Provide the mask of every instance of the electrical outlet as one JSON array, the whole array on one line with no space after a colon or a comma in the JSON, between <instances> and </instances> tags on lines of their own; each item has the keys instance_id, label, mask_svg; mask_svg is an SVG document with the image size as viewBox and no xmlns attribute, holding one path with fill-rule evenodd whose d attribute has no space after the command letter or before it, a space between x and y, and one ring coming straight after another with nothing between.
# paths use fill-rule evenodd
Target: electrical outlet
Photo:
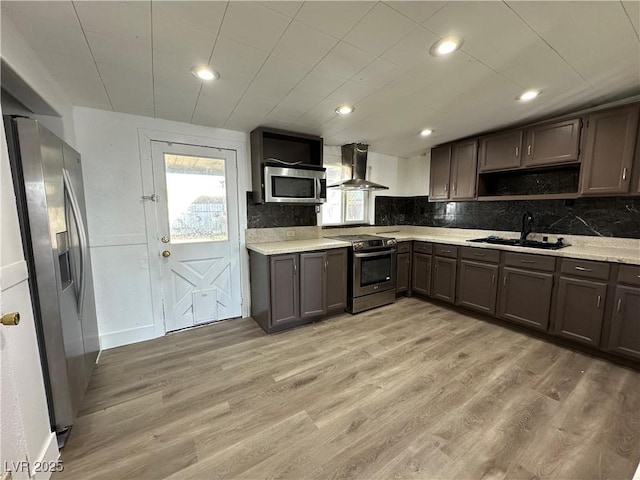
<instances>
[{"instance_id":1,"label":"electrical outlet","mask_svg":"<svg viewBox=\"0 0 640 480\"><path fill-rule=\"evenodd\" d=\"M287 230L286 233L286 237L295 237L296 233L294 230Z\"/></svg>"}]
</instances>

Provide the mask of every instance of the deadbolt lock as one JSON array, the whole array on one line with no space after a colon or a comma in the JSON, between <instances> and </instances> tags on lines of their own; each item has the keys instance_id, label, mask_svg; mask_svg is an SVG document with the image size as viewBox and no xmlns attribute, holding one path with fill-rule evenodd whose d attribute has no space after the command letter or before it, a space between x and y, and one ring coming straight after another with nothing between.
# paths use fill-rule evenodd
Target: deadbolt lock
<instances>
[{"instance_id":1,"label":"deadbolt lock","mask_svg":"<svg viewBox=\"0 0 640 480\"><path fill-rule=\"evenodd\" d=\"M1 322L3 325L10 326L18 325L20 321L20 313L18 312L13 312L6 314L1 317Z\"/></svg>"},{"instance_id":2,"label":"deadbolt lock","mask_svg":"<svg viewBox=\"0 0 640 480\"><path fill-rule=\"evenodd\" d=\"M162 243L169 243L170 239L168 236L163 236L161 239Z\"/></svg>"},{"instance_id":3,"label":"deadbolt lock","mask_svg":"<svg viewBox=\"0 0 640 480\"><path fill-rule=\"evenodd\" d=\"M170 251L166 250L165 249L162 253L162 256L166 258L170 257L171 253Z\"/></svg>"}]
</instances>

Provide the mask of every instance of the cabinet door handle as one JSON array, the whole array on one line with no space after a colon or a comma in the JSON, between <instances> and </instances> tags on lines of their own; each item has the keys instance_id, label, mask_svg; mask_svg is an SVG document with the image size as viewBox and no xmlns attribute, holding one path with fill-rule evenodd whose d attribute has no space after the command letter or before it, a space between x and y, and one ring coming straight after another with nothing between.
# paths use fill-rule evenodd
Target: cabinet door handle
<instances>
[{"instance_id":1,"label":"cabinet door handle","mask_svg":"<svg viewBox=\"0 0 640 480\"><path fill-rule=\"evenodd\" d=\"M481 257L485 257L485 254L481 253L474 253L475 256Z\"/></svg>"},{"instance_id":2,"label":"cabinet door handle","mask_svg":"<svg viewBox=\"0 0 640 480\"><path fill-rule=\"evenodd\" d=\"M297 265L298 264L294 263L294 275L298 274L297 273Z\"/></svg>"},{"instance_id":3,"label":"cabinet door handle","mask_svg":"<svg viewBox=\"0 0 640 480\"><path fill-rule=\"evenodd\" d=\"M625 180L626 180L627 176L627 169L628 171L627 167L625 167L623 168L622 179Z\"/></svg>"},{"instance_id":4,"label":"cabinet door handle","mask_svg":"<svg viewBox=\"0 0 640 480\"><path fill-rule=\"evenodd\" d=\"M496 276L494 274L492 277L492 286L495 285Z\"/></svg>"},{"instance_id":5,"label":"cabinet door handle","mask_svg":"<svg viewBox=\"0 0 640 480\"><path fill-rule=\"evenodd\" d=\"M528 145L527 150L527 155L530 156L531 154L531 145Z\"/></svg>"},{"instance_id":6,"label":"cabinet door handle","mask_svg":"<svg viewBox=\"0 0 640 480\"><path fill-rule=\"evenodd\" d=\"M515 150L515 157L518 157L519 155L519 147L516 147Z\"/></svg>"},{"instance_id":7,"label":"cabinet door handle","mask_svg":"<svg viewBox=\"0 0 640 480\"><path fill-rule=\"evenodd\" d=\"M621 310L622 302L622 298L619 298L617 304L616 312L618 312L618 314Z\"/></svg>"},{"instance_id":8,"label":"cabinet door handle","mask_svg":"<svg viewBox=\"0 0 640 480\"><path fill-rule=\"evenodd\" d=\"M457 193L457 182L454 182L453 187L454 193Z\"/></svg>"},{"instance_id":9,"label":"cabinet door handle","mask_svg":"<svg viewBox=\"0 0 640 480\"><path fill-rule=\"evenodd\" d=\"M534 264L537 262L532 260L527 260L521 259L521 263L530 264Z\"/></svg>"},{"instance_id":10,"label":"cabinet door handle","mask_svg":"<svg viewBox=\"0 0 640 480\"><path fill-rule=\"evenodd\" d=\"M503 278L503 287L506 287L507 285L507 278L506 274Z\"/></svg>"},{"instance_id":11,"label":"cabinet door handle","mask_svg":"<svg viewBox=\"0 0 640 480\"><path fill-rule=\"evenodd\" d=\"M436 262L435 269L436 274L438 271L438 265Z\"/></svg>"},{"instance_id":12,"label":"cabinet door handle","mask_svg":"<svg viewBox=\"0 0 640 480\"><path fill-rule=\"evenodd\" d=\"M324 270L326 273L328 266L328 262L329 261L325 260L324 265Z\"/></svg>"},{"instance_id":13,"label":"cabinet door handle","mask_svg":"<svg viewBox=\"0 0 640 480\"><path fill-rule=\"evenodd\" d=\"M592 272L594 270L585 267L577 266L576 265L575 270L580 271L588 272Z\"/></svg>"},{"instance_id":14,"label":"cabinet door handle","mask_svg":"<svg viewBox=\"0 0 640 480\"><path fill-rule=\"evenodd\" d=\"M447 182L444 186L444 191L447 192L448 190L448 186Z\"/></svg>"},{"instance_id":15,"label":"cabinet door handle","mask_svg":"<svg viewBox=\"0 0 640 480\"><path fill-rule=\"evenodd\" d=\"M598 308L599 310L601 303L601 297L599 294L597 297L596 308Z\"/></svg>"}]
</instances>

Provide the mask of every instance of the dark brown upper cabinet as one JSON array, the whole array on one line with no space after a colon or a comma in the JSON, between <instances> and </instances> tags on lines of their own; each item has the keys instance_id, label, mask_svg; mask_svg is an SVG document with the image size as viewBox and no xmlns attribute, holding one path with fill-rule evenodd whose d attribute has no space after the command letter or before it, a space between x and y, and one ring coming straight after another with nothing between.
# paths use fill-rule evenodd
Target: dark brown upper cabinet
<instances>
[{"instance_id":1,"label":"dark brown upper cabinet","mask_svg":"<svg viewBox=\"0 0 640 480\"><path fill-rule=\"evenodd\" d=\"M327 313L327 260L326 253L322 252L300 253L300 318L305 319L319 316ZM276 283L276 289L280 287Z\"/></svg>"},{"instance_id":2,"label":"dark brown upper cabinet","mask_svg":"<svg viewBox=\"0 0 640 480\"><path fill-rule=\"evenodd\" d=\"M631 169L633 160L636 141L640 104L635 104L628 106L593 113L587 116L586 128L585 150L581 169L580 190L581 195L600 195L623 194L630 192Z\"/></svg>"},{"instance_id":3,"label":"dark brown upper cabinet","mask_svg":"<svg viewBox=\"0 0 640 480\"><path fill-rule=\"evenodd\" d=\"M476 195L477 167L477 139L457 143L452 145L451 162L451 184L449 198L452 200L465 200L474 199Z\"/></svg>"},{"instance_id":4,"label":"dark brown upper cabinet","mask_svg":"<svg viewBox=\"0 0 640 480\"><path fill-rule=\"evenodd\" d=\"M263 184L264 180L264 164L271 159L275 159L288 163L323 167L323 138L317 136L266 127L258 127L250 133L250 142L252 185L254 202L261 204L264 200Z\"/></svg>"},{"instance_id":5,"label":"dark brown upper cabinet","mask_svg":"<svg viewBox=\"0 0 640 480\"><path fill-rule=\"evenodd\" d=\"M580 131L582 122L580 117L563 121L547 123L530 127L526 131L526 141L524 149L524 164L527 168L576 162L579 160L580 146Z\"/></svg>"},{"instance_id":6,"label":"dark brown upper cabinet","mask_svg":"<svg viewBox=\"0 0 640 480\"><path fill-rule=\"evenodd\" d=\"M521 167L523 135L523 130L519 129L481 137L479 141L478 164L478 171L483 172L512 169Z\"/></svg>"},{"instance_id":7,"label":"dark brown upper cabinet","mask_svg":"<svg viewBox=\"0 0 640 480\"><path fill-rule=\"evenodd\" d=\"M449 189L451 162L451 145L444 145L431 150L430 180L429 191L429 200L447 200L449 197Z\"/></svg>"}]
</instances>

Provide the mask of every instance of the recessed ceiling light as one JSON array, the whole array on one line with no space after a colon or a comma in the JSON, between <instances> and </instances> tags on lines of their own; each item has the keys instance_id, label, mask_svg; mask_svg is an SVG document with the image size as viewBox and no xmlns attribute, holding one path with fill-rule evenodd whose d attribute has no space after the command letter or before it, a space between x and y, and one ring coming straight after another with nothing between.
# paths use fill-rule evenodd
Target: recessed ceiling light
<instances>
[{"instance_id":1,"label":"recessed ceiling light","mask_svg":"<svg viewBox=\"0 0 640 480\"><path fill-rule=\"evenodd\" d=\"M335 112L341 115L347 115L353 112L356 109L352 106L348 105L344 105L337 108L336 108Z\"/></svg>"},{"instance_id":2,"label":"recessed ceiling light","mask_svg":"<svg viewBox=\"0 0 640 480\"><path fill-rule=\"evenodd\" d=\"M535 98L541 94L541 91L537 90L529 90L516 97L517 100L524 101L529 101Z\"/></svg>"},{"instance_id":3,"label":"recessed ceiling light","mask_svg":"<svg viewBox=\"0 0 640 480\"><path fill-rule=\"evenodd\" d=\"M203 80L211 80L218 79L220 76L216 71L207 66L200 66L192 68L191 73L195 76Z\"/></svg>"},{"instance_id":4,"label":"recessed ceiling light","mask_svg":"<svg viewBox=\"0 0 640 480\"><path fill-rule=\"evenodd\" d=\"M442 56L447 55L452 53L460 48L463 42L460 38L454 36L450 36L441 39L432 45L429 53L433 56Z\"/></svg>"},{"instance_id":5,"label":"recessed ceiling light","mask_svg":"<svg viewBox=\"0 0 640 480\"><path fill-rule=\"evenodd\" d=\"M425 129L421 131L420 130L419 134L424 137L430 136L433 132L433 130L431 129Z\"/></svg>"}]
</instances>

